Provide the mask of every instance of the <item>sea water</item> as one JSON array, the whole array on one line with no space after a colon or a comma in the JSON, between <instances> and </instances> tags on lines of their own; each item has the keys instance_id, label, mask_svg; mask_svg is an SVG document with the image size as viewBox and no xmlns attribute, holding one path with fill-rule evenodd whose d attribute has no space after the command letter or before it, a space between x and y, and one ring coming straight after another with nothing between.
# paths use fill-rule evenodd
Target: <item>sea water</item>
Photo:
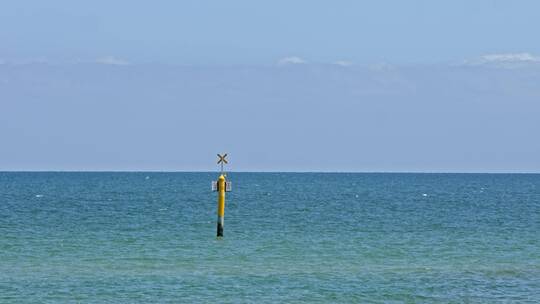
<instances>
[{"instance_id":1,"label":"sea water","mask_svg":"<svg viewBox=\"0 0 540 304\"><path fill-rule=\"evenodd\" d=\"M216 239L216 193L211 191L211 181L218 177L215 173L0 173L0 303L345 303L540 303L540 175L528 174L368 174L294 173L230 173L227 178L233 182L233 191L227 193L224 238Z\"/></svg>"}]
</instances>

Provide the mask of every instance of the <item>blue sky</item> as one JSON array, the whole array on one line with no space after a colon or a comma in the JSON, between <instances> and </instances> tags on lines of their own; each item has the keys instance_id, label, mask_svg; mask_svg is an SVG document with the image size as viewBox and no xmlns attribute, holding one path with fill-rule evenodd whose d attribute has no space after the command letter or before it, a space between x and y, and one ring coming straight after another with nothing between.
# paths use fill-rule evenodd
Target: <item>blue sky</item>
<instances>
[{"instance_id":1,"label":"blue sky","mask_svg":"<svg viewBox=\"0 0 540 304\"><path fill-rule=\"evenodd\" d=\"M540 1L425 1L160 1L153 2L133 1L14 1L1 3L0 17L0 170L216 170L215 153L230 152L232 170L250 171L540 172L540 54L540 40L536 39L540 23ZM222 127L224 136L217 136L217 129Z\"/></svg>"},{"instance_id":2,"label":"blue sky","mask_svg":"<svg viewBox=\"0 0 540 304\"><path fill-rule=\"evenodd\" d=\"M535 29L540 28L540 3L536 1L513 1L491 0L465 1L301 1L154 1L27 1L3 1L0 13L0 58L7 60L30 60L34 59L61 60L90 60L104 56L114 56L141 63L155 62L186 65L270 64L282 57L294 55L317 62L349 61L362 64L385 62L396 64L455 62L489 53L540 53L540 41L535 38Z\"/></svg>"}]
</instances>

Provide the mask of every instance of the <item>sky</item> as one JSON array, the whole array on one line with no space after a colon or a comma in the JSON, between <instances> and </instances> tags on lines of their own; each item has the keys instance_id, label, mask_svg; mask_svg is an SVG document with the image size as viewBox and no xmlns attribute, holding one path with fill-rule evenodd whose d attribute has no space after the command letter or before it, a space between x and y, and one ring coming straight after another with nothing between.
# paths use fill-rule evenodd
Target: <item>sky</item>
<instances>
[{"instance_id":1,"label":"sky","mask_svg":"<svg viewBox=\"0 0 540 304\"><path fill-rule=\"evenodd\" d=\"M273 63L277 58L294 55L316 62L330 62L342 60L367 64L375 62L406 63L428 63L453 62L490 53L540 53L540 43L534 34L540 25L540 5L539 1L465 0L441 1L420 0L402 1L316 1L311 0L283 1L153 1L75 1L63 0L41 1L18 0L2 2L0 13L0 55L6 60L48 59L53 60L92 60L98 57L115 56L134 62L155 62L190 65L265 64Z\"/></svg>"},{"instance_id":2,"label":"sky","mask_svg":"<svg viewBox=\"0 0 540 304\"><path fill-rule=\"evenodd\" d=\"M540 2L536 1L265 1L23 1L2 1L0 12L0 170L111 170L204 171L217 169L215 153L229 152L233 171L454 172L540 172L540 85L540 40L536 39L540 23Z\"/></svg>"}]
</instances>

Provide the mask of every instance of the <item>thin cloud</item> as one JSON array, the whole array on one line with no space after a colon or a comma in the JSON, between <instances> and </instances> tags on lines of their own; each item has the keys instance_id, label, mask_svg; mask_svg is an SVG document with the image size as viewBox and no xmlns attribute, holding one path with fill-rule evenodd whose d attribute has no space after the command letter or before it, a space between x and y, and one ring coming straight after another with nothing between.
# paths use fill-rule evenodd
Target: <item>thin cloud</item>
<instances>
[{"instance_id":1,"label":"thin cloud","mask_svg":"<svg viewBox=\"0 0 540 304\"><path fill-rule=\"evenodd\" d=\"M305 59L295 56L289 56L291 57L287 57L283 58L278 61L278 65L283 65L300 64L304 64L308 62L304 60Z\"/></svg>"},{"instance_id":2,"label":"thin cloud","mask_svg":"<svg viewBox=\"0 0 540 304\"><path fill-rule=\"evenodd\" d=\"M488 54L481 57L482 60L486 62L540 62L540 57L534 56L529 53L507 53L505 54Z\"/></svg>"},{"instance_id":3,"label":"thin cloud","mask_svg":"<svg viewBox=\"0 0 540 304\"><path fill-rule=\"evenodd\" d=\"M128 61L118 58L111 56L105 56L107 57L103 57L96 59L96 63L111 65L128 65L130 64Z\"/></svg>"},{"instance_id":4,"label":"thin cloud","mask_svg":"<svg viewBox=\"0 0 540 304\"><path fill-rule=\"evenodd\" d=\"M348 67L353 65L353 63L349 61L345 61L341 60L340 61L336 61L332 63L335 65L336 65L344 67Z\"/></svg>"},{"instance_id":5,"label":"thin cloud","mask_svg":"<svg viewBox=\"0 0 540 304\"><path fill-rule=\"evenodd\" d=\"M372 64L368 66L369 69L373 71L392 71L396 69L396 67L388 63L384 62L379 62L381 63Z\"/></svg>"},{"instance_id":6,"label":"thin cloud","mask_svg":"<svg viewBox=\"0 0 540 304\"><path fill-rule=\"evenodd\" d=\"M484 55L472 60L466 60L460 65L469 66L488 66L502 68L517 68L531 66L535 66L540 64L540 57L529 53L523 52L525 53L510 53L488 54Z\"/></svg>"},{"instance_id":7,"label":"thin cloud","mask_svg":"<svg viewBox=\"0 0 540 304\"><path fill-rule=\"evenodd\" d=\"M30 58L18 59L7 61L3 61L3 64L16 65L23 65L42 64L54 64L54 62L45 58L41 57L36 57L38 58Z\"/></svg>"}]
</instances>

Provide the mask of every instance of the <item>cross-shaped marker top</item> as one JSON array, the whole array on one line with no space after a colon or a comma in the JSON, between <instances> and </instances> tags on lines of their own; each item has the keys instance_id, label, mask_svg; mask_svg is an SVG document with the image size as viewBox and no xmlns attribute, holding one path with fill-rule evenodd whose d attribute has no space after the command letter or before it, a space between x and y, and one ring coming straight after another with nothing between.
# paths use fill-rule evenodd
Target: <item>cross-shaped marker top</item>
<instances>
[{"instance_id":1,"label":"cross-shaped marker top","mask_svg":"<svg viewBox=\"0 0 540 304\"><path fill-rule=\"evenodd\" d=\"M226 161L227 153L226 153L222 155L218 154L217 155L219 159L218 160L217 164L228 164L228 163L227 159Z\"/></svg>"},{"instance_id":2,"label":"cross-shaped marker top","mask_svg":"<svg viewBox=\"0 0 540 304\"><path fill-rule=\"evenodd\" d=\"M228 164L228 163L227 159L226 161L227 153L226 153L222 155L221 154L217 154L218 158L219 158L217 164L221 165L221 174L223 174L223 168L224 164Z\"/></svg>"}]
</instances>

